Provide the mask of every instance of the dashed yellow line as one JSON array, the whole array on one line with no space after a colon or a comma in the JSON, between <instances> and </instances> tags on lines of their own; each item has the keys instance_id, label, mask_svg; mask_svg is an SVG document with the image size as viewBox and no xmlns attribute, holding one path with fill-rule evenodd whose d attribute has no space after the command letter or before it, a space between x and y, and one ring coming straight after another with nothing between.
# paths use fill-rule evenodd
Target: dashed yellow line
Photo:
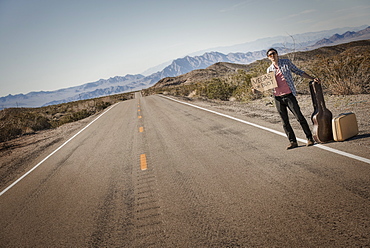
<instances>
[{"instance_id":1,"label":"dashed yellow line","mask_svg":"<svg viewBox=\"0 0 370 248\"><path fill-rule=\"evenodd\" d=\"M147 170L147 163L146 156L145 154L141 154L140 157L140 164L141 170Z\"/></svg>"},{"instance_id":2,"label":"dashed yellow line","mask_svg":"<svg viewBox=\"0 0 370 248\"><path fill-rule=\"evenodd\" d=\"M141 154L140 157L140 167L142 171L145 170L147 170L147 163L146 154ZM139 131L140 133L144 132L144 127L139 127ZM140 101L138 104L138 111L139 113L141 112L140 105ZM138 118L140 119L143 117L140 115L138 115Z\"/></svg>"}]
</instances>

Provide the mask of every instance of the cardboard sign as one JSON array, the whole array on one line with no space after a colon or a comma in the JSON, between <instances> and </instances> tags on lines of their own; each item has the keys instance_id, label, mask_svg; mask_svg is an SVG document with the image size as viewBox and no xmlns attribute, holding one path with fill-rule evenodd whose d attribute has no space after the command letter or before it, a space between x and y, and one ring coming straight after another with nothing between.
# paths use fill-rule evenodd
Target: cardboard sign
<instances>
[{"instance_id":1,"label":"cardboard sign","mask_svg":"<svg viewBox=\"0 0 370 248\"><path fill-rule=\"evenodd\" d=\"M275 74L274 72L270 72L259 77L251 78L251 80L253 88L259 91L264 91L276 88L277 87L278 87L275 76Z\"/></svg>"}]
</instances>

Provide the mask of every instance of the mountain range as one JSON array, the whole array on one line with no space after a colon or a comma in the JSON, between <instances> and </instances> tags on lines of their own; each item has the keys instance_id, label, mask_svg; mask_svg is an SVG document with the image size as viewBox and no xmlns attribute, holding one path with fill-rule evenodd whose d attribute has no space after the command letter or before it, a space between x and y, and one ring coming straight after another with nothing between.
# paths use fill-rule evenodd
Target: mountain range
<instances>
[{"instance_id":1,"label":"mountain range","mask_svg":"<svg viewBox=\"0 0 370 248\"><path fill-rule=\"evenodd\" d=\"M198 83L201 85L207 82L212 82L212 78L216 78L227 81L230 79L230 75L233 75L238 70L250 71L259 66L259 61L246 64L241 64L222 62L216 63L204 69L199 69L174 77L167 77L160 80L154 85L147 90L144 94L150 94L156 92L163 92L167 91L169 92L173 91L172 86L187 85ZM310 64L311 66L320 61L320 58L328 58L345 54L360 53L369 50L370 46L370 39L366 40L362 40L331 46L322 47L307 51L299 52L295 53L294 57L295 61L306 61L306 68L310 70L307 66ZM200 89L203 87L198 85L194 87ZM267 57L265 61L269 64ZM278 49L279 55L282 52Z\"/></svg>"},{"instance_id":2,"label":"mountain range","mask_svg":"<svg viewBox=\"0 0 370 248\"><path fill-rule=\"evenodd\" d=\"M282 38L280 37L267 38L234 46L215 49L217 51L208 51L200 55L187 56L174 60L169 64L163 64L159 67L155 67L159 70L146 76L139 74L135 75L117 76L107 79L101 79L97 81L81 85L53 91L47 91L33 92L26 94L9 95L0 98L0 109L12 107L37 107L51 105L73 101L88 99L109 95L138 90L152 86L160 80L169 77L174 77L199 69L204 69L218 62L224 62L240 64L248 64L265 57L266 50L270 47L277 47L279 51L283 53L292 51L305 50L311 50L323 46L344 43L355 40L366 39L370 39L370 27L364 28L363 26L355 28L340 35L333 32L339 29L297 35L297 39L304 40L298 49L295 44L281 42ZM240 52L248 48L262 47L262 49L251 52ZM231 51L236 50L226 54L219 51ZM153 71L153 67L146 72L146 74Z\"/></svg>"},{"instance_id":3,"label":"mountain range","mask_svg":"<svg viewBox=\"0 0 370 248\"><path fill-rule=\"evenodd\" d=\"M134 90L139 87L145 87L148 83L144 76L140 75L127 75L123 77L118 76L107 79L101 79L97 81L81 85L53 91L49 91L31 92L27 94L8 95L8 96L0 98L0 108L9 107L37 107L62 103L93 98L100 96L115 94L128 91Z\"/></svg>"},{"instance_id":4,"label":"mountain range","mask_svg":"<svg viewBox=\"0 0 370 248\"><path fill-rule=\"evenodd\" d=\"M308 47L308 49L330 45L335 45L340 44L344 42L349 42L353 41L360 40L370 39L370 26L366 28L357 32L352 31L348 31L346 32L341 35L337 33L328 38L325 38L318 41L313 45Z\"/></svg>"},{"instance_id":5,"label":"mountain range","mask_svg":"<svg viewBox=\"0 0 370 248\"><path fill-rule=\"evenodd\" d=\"M365 29L367 25L356 27L346 27L316 32L311 32L300 34L291 35L283 36L269 37L230 46L216 47L203 50L192 53L187 56L198 56L214 51L225 54L234 53L244 52L249 51L258 51L270 48L271 47L281 47L288 48L291 50L303 50L311 46L315 45L316 42L329 37L335 34L343 33L349 30L356 32ZM164 68L172 63L172 61L168 61L166 62L146 70L142 74L146 76L159 71L163 70ZM313 47L313 49L318 47Z\"/></svg>"}]
</instances>

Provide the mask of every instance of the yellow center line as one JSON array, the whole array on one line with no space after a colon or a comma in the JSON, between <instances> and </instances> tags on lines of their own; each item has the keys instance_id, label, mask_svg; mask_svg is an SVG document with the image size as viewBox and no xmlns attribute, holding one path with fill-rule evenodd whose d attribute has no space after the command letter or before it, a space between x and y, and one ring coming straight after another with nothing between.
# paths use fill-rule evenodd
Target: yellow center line
<instances>
[{"instance_id":1,"label":"yellow center line","mask_svg":"<svg viewBox=\"0 0 370 248\"><path fill-rule=\"evenodd\" d=\"M141 154L140 157L140 164L141 170L146 170L147 168L147 163L146 156L145 154Z\"/></svg>"},{"instance_id":2,"label":"yellow center line","mask_svg":"<svg viewBox=\"0 0 370 248\"><path fill-rule=\"evenodd\" d=\"M139 132L143 132L144 130L143 126L142 128L141 126L139 129Z\"/></svg>"},{"instance_id":3,"label":"yellow center line","mask_svg":"<svg viewBox=\"0 0 370 248\"><path fill-rule=\"evenodd\" d=\"M138 116L139 119L143 117L142 116Z\"/></svg>"},{"instance_id":4,"label":"yellow center line","mask_svg":"<svg viewBox=\"0 0 370 248\"><path fill-rule=\"evenodd\" d=\"M138 109L139 112L142 110Z\"/></svg>"}]
</instances>

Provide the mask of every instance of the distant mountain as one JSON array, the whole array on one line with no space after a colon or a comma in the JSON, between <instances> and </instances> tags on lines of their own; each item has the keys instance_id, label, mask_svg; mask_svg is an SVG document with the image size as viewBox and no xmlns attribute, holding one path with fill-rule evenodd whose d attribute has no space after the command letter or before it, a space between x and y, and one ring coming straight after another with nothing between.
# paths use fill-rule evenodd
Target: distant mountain
<instances>
[{"instance_id":1,"label":"distant mountain","mask_svg":"<svg viewBox=\"0 0 370 248\"><path fill-rule=\"evenodd\" d=\"M148 69L146 73L157 71L148 76L144 76L140 74L136 75L117 76L107 79L101 79L95 82L84 84L80 86L72 87L55 91L48 91L32 92L27 94L9 95L4 97L0 97L0 109L12 107L37 107L99 97L107 95L128 92L150 87L163 78L174 77L185 74L194 70L204 69L216 63L221 62L240 64L248 64L265 57L266 48L273 47L277 48L280 54L290 52L292 47L287 43L281 41L290 37L279 37L267 38L234 46L226 47L222 47L215 51L206 52L201 55L191 56L186 56L175 60L170 63L167 62L156 67ZM326 45L325 38L332 42L338 42L345 39L358 39L362 37L367 37L369 31L369 27L365 29L354 28L342 35L333 35L333 30L294 35L294 39L303 47L294 47L295 51L312 49ZM230 51L235 50L240 52L234 52L222 53L222 51ZM321 39L322 42L317 42ZM328 34L332 35L331 38Z\"/></svg>"},{"instance_id":2,"label":"distant mountain","mask_svg":"<svg viewBox=\"0 0 370 248\"><path fill-rule=\"evenodd\" d=\"M337 33L328 38L327 38L322 39L318 41L313 45L306 48L309 49L330 45L335 45L349 42L359 40L370 39L370 26L367 27L367 28L360 30L356 32L352 31L348 31L344 33L341 35Z\"/></svg>"},{"instance_id":3,"label":"distant mountain","mask_svg":"<svg viewBox=\"0 0 370 248\"><path fill-rule=\"evenodd\" d=\"M141 86L145 87L153 82L146 81L144 76L140 75L127 75L123 77L119 76L107 79L101 79L95 82L88 83L78 86L52 91L47 91L33 92L26 94L9 95L5 97L0 97L0 108L19 107L37 107L67 102L71 101L88 99L128 91L133 90Z\"/></svg>"},{"instance_id":4,"label":"distant mountain","mask_svg":"<svg viewBox=\"0 0 370 248\"><path fill-rule=\"evenodd\" d=\"M150 68L141 73L141 75L148 76L153 74L154 73L158 72L162 70L173 62L173 60L169 61L168 61L156 66Z\"/></svg>"},{"instance_id":5,"label":"distant mountain","mask_svg":"<svg viewBox=\"0 0 370 248\"><path fill-rule=\"evenodd\" d=\"M363 29L367 27L367 25L363 25L358 27L346 27L320 31L316 32L311 32L299 34L288 34L284 36L269 37L255 40L255 41L248 42L231 46L225 46L212 48L195 52L188 55L194 56L206 53L212 51L217 51L226 54L231 53L263 50L267 49L271 47L284 47L291 50L304 50L308 46L314 45L318 41L325 38L328 38L336 33L343 33L347 31L352 31L356 32Z\"/></svg>"},{"instance_id":6,"label":"distant mountain","mask_svg":"<svg viewBox=\"0 0 370 248\"><path fill-rule=\"evenodd\" d=\"M346 27L320 31L316 32L310 32L306 33L289 35L264 38L253 41L235 45L229 46L215 47L203 50L197 51L187 55L192 57L196 56L200 56L206 53L214 51L225 54L234 53L244 53L250 51L256 51L265 50L271 47L283 47L292 51L305 50L306 47L314 45L318 41L322 39L327 38L331 36L336 33L342 33L348 31L357 31L362 30L367 27L367 25L363 25L358 27ZM162 70L166 67L171 64L171 60L161 64L150 68L141 74L148 75Z\"/></svg>"},{"instance_id":7,"label":"distant mountain","mask_svg":"<svg viewBox=\"0 0 370 248\"><path fill-rule=\"evenodd\" d=\"M224 62L244 64L250 63L261 58L265 57L265 50L260 51L243 53L230 53L226 55L219 52L214 52L204 53L203 55L199 56L192 57L188 56L174 60L170 65L166 67L161 71L159 73L159 78L178 76L197 69L203 69L218 62Z\"/></svg>"}]
</instances>

